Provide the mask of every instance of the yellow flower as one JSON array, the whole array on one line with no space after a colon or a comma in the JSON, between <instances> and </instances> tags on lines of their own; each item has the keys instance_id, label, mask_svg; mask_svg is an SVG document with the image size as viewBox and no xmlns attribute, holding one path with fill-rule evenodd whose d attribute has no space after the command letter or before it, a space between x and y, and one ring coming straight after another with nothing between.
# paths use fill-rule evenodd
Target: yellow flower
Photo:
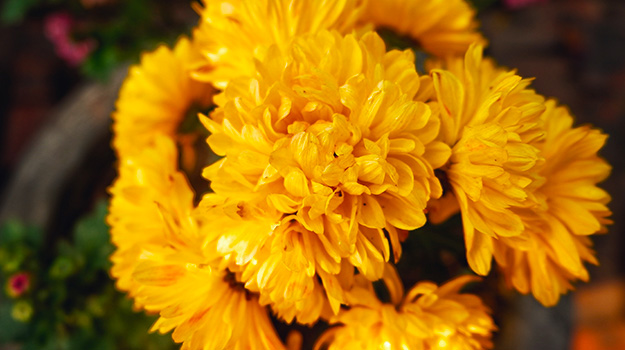
<instances>
[{"instance_id":1,"label":"yellow flower","mask_svg":"<svg viewBox=\"0 0 625 350\"><path fill-rule=\"evenodd\" d=\"M177 244L176 232L180 232L184 228L185 232L197 231L197 223L190 218L193 208L193 193L184 175L177 170L177 152L172 140L162 135L154 135L152 146L121 159L119 166L119 177L109 190L112 196L107 221L111 228L111 240L117 247L111 258L113 265L111 273L117 280L118 289L132 292L136 284L131 275L145 249L162 248Z\"/></svg>"},{"instance_id":2,"label":"yellow flower","mask_svg":"<svg viewBox=\"0 0 625 350\"><path fill-rule=\"evenodd\" d=\"M156 135L152 146L134 155L125 157L120 165L120 175L110 191L113 196L107 221L111 227L112 239L117 248L111 259L113 263L111 273L117 280L118 288L128 291L135 301L136 305L150 311L160 313L160 317L152 329L165 333L173 329L173 339L177 342L183 342L182 349L279 349L283 347L273 328L266 311L258 302L258 296L252 294L241 285L234 283L234 277L224 269L212 268L218 256L205 254L210 251L202 248L206 239L200 233L198 220L194 219L193 193L183 174L176 169L177 156L175 146L170 138L162 135Z\"/></svg>"},{"instance_id":3,"label":"yellow flower","mask_svg":"<svg viewBox=\"0 0 625 350\"><path fill-rule=\"evenodd\" d=\"M254 59L262 56L271 45L275 45L282 50L286 49L296 36L332 29L345 33L352 30L357 19L363 8L363 0L330 0L326 1L306 0L225 0L211 1L205 0L203 7L195 8L201 15L200 24L194 33L194 39L199 42L210 67L204 67L197 72L198 77L213 83L220 88L224 88L231 79L242 75L253 76L256 72Z\"/></svg>"},{"instance_id":4,"label":"yellow flower","mask_svg":"<svg viewBox=\"0 0 625 350\"><path fill-rule=\"evenodd\" d=\"M11 317L15 320L24 323L28 322L32 317L34 313L34 309L32 305L29 301L25 300L18 300L13 306L11 310Z\"/></svg>"},{"instance_id":5,"label":"yellow flower","mask_svg":"<svg viewBox=\"0 0 625 350\"><path fill-rule=\"evenodd\" d=\"M160 317L151 329L164 333L174 330L172 334L174 341L183 343L181 349L197 349L216 350L221 349L246 350L285 349L278 337L268 316L267 310L258 303L258 298L247 291L243 286L236 283L233 276L228 272L214 269L193 259L194 252L179 250L168 254L144 254L133 275L139 286L134 294L137 301L149 311L159 312Z\"/></svg>"},{"instance_id":6,"label":"yellow flower","mask_svg":"<svg viewBox=\"0 0 625 350\"><path fill-rule=\"evenodd\" d=\"M520 250L516 247L507 245L502 242L495 245L495 256L509 283L522 293L532 292L537 299L547 306L556 304L560 296L572 288L570 281L579 279L588 281L588 273L582 262L598 263L591 248L592 243L587 236L599 232L604 232L610 212L606 205L611 197L595 185L609 175L610 167L606 162L597 156L597 152L604 144L607 136L587 126L572 128L573 120L565 107L557 107L555 102L551 100L546 103L547 108L542 117L545 123L546 138L541 150L546 162L540 168L540 175L544 177L544 183L534 192L540 201L540 206L531 211L525 210L518 212L524 221L529 240L528 250Z\"/></svg>"},{"instance_id":7,"label":"yellow flower","mask_svg":"<svg viewBox=\"0 0 625 350\"><path fill-rule=\"evenodd\" d=\"M367 291L370 296L365 303L354 305L348 310L344 310L330 321L338 326L329 329L318 339L315 349L327 348L328 350L341 349L403 349L407 350L420 349L487 349L492 347L490 340L491 334L495 327L487 309L476 295L460 294L459 291L466 283L476 278L464 275L438 287L432 282L419 282L406 296L400 305L384 304L378 301L371 290ZM368 294L359 291L360 296Z\"/></svg>"},{"instance_id":8,"label":"yellow flower","mask_svg":"<svg viewBox=\"0 0 625 350\"><path fill-rule=\"evenodd\" d=\"M441 129L440 138L452 148L452 154L448 163L441 169L451 188L442 203L431 203L429 219L435 222L440 221L452 211L449 206L461 209L468 261L472 269L483 276L489 272L493 251L493 240L497 239L519 247L527 242L523 222L514 209L531 207L537 205L532 192L540 180L536 169L543 160L538 147L544 135L540 117L545 107L543 98L527 88L530 81L497 67L489 60L482 59L482 48L474 44L463 58L453 58L444 63L445 69L435 69L430 72L441 114ZM447 205L443 210L436 210Z\"/></svg>"},{"instance_id":9,"label":"yellow flower","mask_svg":"<svg viewBox=\"0 0 625 350\"><path fill-rule=\"evenodd\" d=\"M244 282L247 290L260 294L259 300L262 305L271 305L275 314L289 324L297 317L297 321L302 324L313 324L324 314L326 319L331 313L328 298L325 290L315 276L315 263L337 272L341 265L328 256L320 239L315 233L301 229L301 225L289 218L284 218L284 224L280 224L281 213L259 202L260 198L252 202L237 198L229 198L216 194L206 194L196 212L196 216L202 223L202 233L210 243L205 245L207 253L220 252L225 258L220 268L236 272L236 280ZM337 279L333 275L329 281L326 274L321 281L327 285ZM337 301L329 295L338 308Z\"/></svg>"},{"instance_id":10,"label":"yellow flower","mask_svg":"<svg viewBox=\"0 0 625 350\"><path fill-rule=\"evenodd\" d=\"M113 127L114 135L113 145L120 157L136 153L153 144L156 135L163 134L175 139L179 126L188 112L195 106L204 110L212 104L213 88L208 84L195 81L190 77L188 65L192 62L197 60L198 51L188 39L182 37L177 43L173 51L164 46L160 46L153 52L144 54L140 64L130 68L129 74L120 91L119 97L116 103L116 110L113 114L114 123Z\"/></svg>"},{"instance_id":11,"label":"yellow flower","mask_svg":"<svg viewBox=\"0 0 625 350\"><path fill-rule=\"evenodd\" d=\"M373 0L368 2L363 21L372 23L377 27L388 27L403 35L409 36L416 41L428 52L438 56L459 55L463 54L472 43L480 43L484 45L486 41L477 30L478 24L475 18L475 12L466 0Z\"/></svg>"},{"instance_id":12,"label":"yellow flower","mask_svg":"<svg viewBox=\"0 0 625 350\"><path fill-rule=\"evenodd\" d=\"M234 79L216 100L220 108L203 121L212 134L208 140L209 146L223 159L205 169L204 174L215 193L204 198L200 207L205 208L206 234L214 236L218 251L228 260L245 269L243 282L249 287L258 286L262 299L269 295L274 309L289 309L291 304L311 300L308 295L316 290L317 276L321 280L332 309L336 313L343 300L340 274L353 275L353 265L370 280L379 279L392 251L396 261L401 253L398 230L413 230L425 224L424 210L428 199L440 196L441 188L431 169L446 163L450 149L441 142L435 141L440 123L427 104L418 102L421 80L414 68L414 57L410 51L386 51L383 41L374 33L365 34L360 40L356 36L324 31L318 34L298 38L285 55L277 46L270 48L266 57L257 63L258 74L253 78Z\"/></svg>"},{"instance_id":13,"label":"yellow flower","mask_svg":"<svg viewBox=\"0 0 625 350\"><path fill-rule=\"evenodd\" d=\"M181 37L173 51L162 45L153 52L144 55L140 65L131 67L128 77L122 87L113 116L114 146L120 158L119 177L110 190L112 197L108 221L111 226L112 241L119 247L112 257L114 265L110 273L118 279L117 286L123 290L132 290L133 282L130 276L136 264L136 260L146 246L168 246L170 240L168 222L172 220L181 225L196 225L187 219L193 208L193 193L184 175L177 170L178 157L173 140L177 139L177 129L190 108L195 104L201 107L208 107L212 102L213 89L208 84L196 82L190 78L187 66L198 52L188 39Z\"/></svg>"}]
</instances>

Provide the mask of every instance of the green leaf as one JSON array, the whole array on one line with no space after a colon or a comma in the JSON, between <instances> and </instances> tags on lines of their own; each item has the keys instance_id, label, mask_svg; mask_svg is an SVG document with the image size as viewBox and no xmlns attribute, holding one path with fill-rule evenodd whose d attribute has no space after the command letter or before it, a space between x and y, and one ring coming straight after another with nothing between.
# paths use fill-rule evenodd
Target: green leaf
<instances>
[{"instance_id":1,"label":"green leaf","mask_svg":"<svg viewBox=\"0 0 625 350\"><path fill-rule=\"evenodd\" d=\"M18 244L20 245L13 245L9 251L3 251L0 257L2 258L2 263L1 270L7 274L11 274L17 272L25 267L24 265L29 262L28 258L31 252L25 245Z\"/></svg>"},{"instance_id":2,"label":"green leaf","mask_svg":"<svg viewBox=\"0 0 625 350\"><path fill-rule=\"evenodd\" d=\"M6 0L2 8L2 12L0 16L1 21L5 24L12 24L16 23L20 21L24 18L28 11L40 2L39 0Z\"/></svg>"},{"instance_id":3,"label":"green leaf","mask_svg":"<svg viewBox=\"0 0 625 350\"><path fill-rule=\"evenodd\" d=\"M58 256L54 261L51 268L50 267L49 273L50 277L54 279L65 279L70 276L76 271L77 267L75 262L70 258L66 256Z\"/></svg>"},{"instance_id":4,"label":"green leaf","mask_svg":"<svg viewBox=\"0 0 625 350\"><path fill-rule=\"evenodd\" d=\"M37 227L30 225L32 226L26 226L25 231L24 233L26 242L32 247L37 249L41 248L41 247L44 242L44 234L41 228Z\"/></svg>"},{"instance_id":5,"label":"green leaf","mask_svg":"<svg viewBox=\"0 0 625 350\"><path fill-rule=\"evenodd\" d=\"M107 203L103 201L97 204L93 212L79 221L76 225L74 231L74 245L79 252L84 255L88 268L106 270L110 267L108 258L114 249L110 242L109 229L105 221L107 213Z\"/></svg>"},{"instance_id":6,"label":"green leaf","mask_svg":"<svg viewBox=\"0 0 625 350\"><path fill-rule=\"evenodd\" d=\"M24 225L20 222L16 220L8 220L1 226L0 231L0 244L5 245L22 241L25 237L26 233L26 229Z\"/></svg>"},{"instance_id":7,"label":"green leaf","mask_svg":"<svg viewBox=\"0 0 625 350\"><path fill-rule=\"evenodd\" d=\"M102 81L106 81L115 67L117 67L121 62L122 58L116 47L110 45L106 45L106 43L100 42L100 46L88 56L81 66L82 73L89 77Z\"/></svg>"},{"instance_id":8,"label":"green leaf","mask_svg":"<svg viewBox=\"0 0 625 350\"><path fill-rule=\"evenodd\" d=\"M43 242L43 238L44 236L42 230L33 226L28 226L18 220L12 219L14 220L7 220L0 228L0 245L8 245L13 244L22 245L26 244L34 248L39 248Z\"/></svg>"},{"instance_id":9,"label":"green leaf","mask_svg":"<svg viewBox=\"0 0 625 350\"><path fill-rule=\"evenodd\" d=\"M0 325L2 325L0 328L0 344L6 344L20 339L20 337L24 336L27 329L27 324L19 322L13 319L11 315L11 311L14 304L5 299L0 299Z\"/></svg>"}]
</instances>

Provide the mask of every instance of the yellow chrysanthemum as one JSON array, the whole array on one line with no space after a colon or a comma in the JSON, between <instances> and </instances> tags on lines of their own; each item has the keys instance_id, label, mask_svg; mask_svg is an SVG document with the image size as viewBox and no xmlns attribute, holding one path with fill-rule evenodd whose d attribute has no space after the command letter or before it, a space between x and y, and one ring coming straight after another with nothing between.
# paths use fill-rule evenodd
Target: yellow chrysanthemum
<instances>
[{"instance_id":1,"label":"yellow chrysanthemum","mask_svg":"<svg viewBox=\"0 0 625 350\"><path fill-rule=\"evenodd\" d=\"M177 156L175 146L167 136L154 136L153 145L140 153L125 157L120 165L120 175L111 190L112 198L108 220L111 230L112 239L117 248L111 259L113 263L111 273L117 280L118 288L128 291L137 305L149 311L160 313L160 317L153 329L164 333L174 329L173 338L176 342L183 342L182 349L279 349L284 348L274 331L266 311L258 302L258 296L252 295L234 281L226 270L212 269L209 264L215 261L216 256L206 255L207 250L202 249L205 238L200 235L197 222L193 217L193 193L183 174L176 169Z\"/></svg>"},{"instance_id":2,"label":"yellow chrysanthemum","mask_svg":"<svg viewBox=\"0 0 625 350\"><path fill-rule=\"evenodd\" d=\"M136 153L153 144L156 135L163 134L176 139L177 130L187 113L192 107L196 106L200 109L205 109L212 104L213 89L209 84L198 82L191 78L188 65L197 60L200 54L190 41L183 37L177 43L173 51L165 46L158 47L155 51L142 56L141 63L130 68L129 74L122 87L116 105L116 110L113 114L113 128L114 134L113 145L120 157Z\"/></svg>"},{"instance_id":3,"label":"yellow chrysanthemum","mask_svg":"<svg viewBox=\"0 0 625 350\"><path fill-rule=\"evenodd\" d=\"M298 322L304 324L313 324L323 315L329 316L331 312L326 291L315 276L316 272L315 263L333 271L339 271L342 266L325 253L323 242L312 232L302 229L301 225L287 217L280 224L281 212L257 202L249 202L244 199L234 198L230 199L216 194L209 194L204 196L201 204L197 211L197 216L203 223L202 227L204 234L212 244L206 244L208 252L216 251L224 255L225 259L219 268L236 272L237 280L245 282L245 288L260 295L259 299L262 305L270 304L278 317L290 323L297 317ZM327 286L332 286L336 279L334 275L324 275L320 282ZM342 294L333 293L329 296L337 308L342 300Z\"/></svg>"},{"instance_id":4,"label":"yellow chrysanthemum","mask_svg":"<svg viewBox=\"0 0 625 350\"><path fill-rule=\"evenodd\" d=\"M407 350L422 349L487 349L492 347L490 340L491 334L495 327L487 309L476 295L460 294L459 291L466 283L476 278L468 276L463 276L451 281L440 287L430 282L420 282L406 296L401 305L385 304L379 302L370 289L367 302L359 305L354 305L348 310L344 310L337 316L332 319L331 323L339 325L330 329L319 338L315 348L332 350L339 349L403 349ZM368 294L360 291L361 297Z\"/></svg>"},{"instance_id":5,"label":"yellow chrysanthemum","mask_svg":"<svg viewBox=\"0 0 625 350\"><path fill-rule=\"evenodd\" d=\"M544 135L541 123L540 116L544 109L544 99L527 88L529 81L495 66L492 61L482 59L482 48L476 45L471 47L464 58L449 59L444 65L446 69L435 69L431 71L441 115L441 131L440 138L452 148L452 154L448 163L442 168L452 190L441 203L431 203L430 219L436 222L444 219L440 213L449 214L452 207L459 208L462 213L468 261L472 269L483 276L490 270L493 251L493 240L497 239L521 247L526 238L522 220L513 209L530 207L536 205L532 192L538 182L537 166L543 161L538 148Z\"/></svg>"},{"instance_id":6,"label":"yellow chrysanthemum","mask_svg":"<svg viewBox=\"0 0 625 350\"><path fill-rule=\"evenodd\" d=\"M546 110L542 117L545 123L546 138L541 150L546 161L539 171L545 182L534 192L541 205L533 210L526 210L518 212L524 221L530 244L526 250L521 250L498 241L495 246L495 256L509 283L522 293L532 292L535 297L544 304L550 306L556 304L560 295L572 289L570 281L578 279L588 281L588 273L582 262L597 263L591 248L592 243L587 236L599 232L603 232L610 212L606 205L611 197L595 185L609 176L610 166L596 154L603 145L607 136L587 126L572 128L573 119L564 107L557 107L555 101L548 101Z\"/></svg>"},{"instance_id":7,"label":"yellow chrysanthemum","mask_svg":"<svg viewBox=\"0 0 625 350\"><path fill-rule=\"evenodd\" d=\"M296 310L290 306L303 300L309 303L319 276L335 313L342 302L340 273L353 274L353 266L370 279L379 279L392 248L396 260L401 252L397 230L413 230L425 224L424 210L428 200L441 194L440 185L431 167L444 165L449 155L449 147L435 140L440 123L427 104L417 101L421 78L416 74L412 52L386 51L383 41L372 32L359 39L353 35L342 36L336 32L322 32L316 35L299 37L285 55L276 47L271 48L264 60L257 63L258 74L254 78L231 81L223 94L216 98L219 108L204 122L212 134L207 141L215 153L226 157L206 168L204 174L215 193L204 198L203 203L207 234L215 236L218 251L238 266L245 267L244 281L248 287L257 286L262 297L270 296L274 309Z\"/></svg>"},{"instance_id":8,"label":"yellow chrysanthemum","mask_svg":"<svg viewBox=\"0 0 625 350\"><path fill-rule=\"evenodd\" d=\"M234 277L225 271L215 270L202 262L201 256L193 260L193 252L179 250L167 255L145 253L132 275L139 285L134 294L137 301L149 311L159 312L160 317L151 329L164 333L174 330L172 334L174 341L183 343L181 349L197 349L216 350L221 349L246 350L285 349L278 337L268 316L266 309L259 304L257 296L252 295L242 286L234 282Z\"/></svg>"},{"instance_id":9,"label":"yellow chrysanthemum","mask_svg":"<svg viewBox=\"0 0 625 350\"><path fill-rule=\"evenodd\" d=\"M345 33L353 29L356 21L363 9L362 0L329 0L325 1L307 0L223 0L213 1L203 0L204 6L197 9L201 16L200 24L194 33L194 37L199 43L210 64L197 72L198 76L213 83L220 88L224 88L230 80L242 75L252 76L256 73L254 59L262 56L271 45L275 45L282 50L286 49L296 36L332 29Z\"/></svg>"},{"instance_id":10,"label":"yellow chrysanthemum","mask_svg":"<svg viewBox=\"0 0 625 350\"><path fill-rule=\"evenodd\" d=\"M202 18L192 41L182 38L173 50L163 47L143 56L141 64L132 68L120 94L114 118L114 146L120 158L119 177L110 190L112 197L108 220L116 250L111 259L118 287L134 298L137 306L161 315L152 330L169 333L186 349L284 349L268 315L267 305L280 320L308 324L324 319L334 325L317 343L330 349L490 349L490 336L495 327L479 297L458 292L472 277L461 277L439 287L429 282L418 283L404 298L402 282L389 261L399 259L407 232L425 225L425 211L435 223L461 210L469 264L478 274L487 274L494 255L510 284L525 294L531 290L542 303L553 305L574 279L588 279L583 262L596 263L588 236L604 229L610 213L606 206L609 196L595 185L609 174L609 166L596 155L606 136L587 127L574 128L567 112L528 89L529 81L482 58L483 37L477 33L473 10L462 0L443 1L289 0L205 0L197 9ZM203 169L212 189L195 207L193 190L179 168L176 142L185 143L178 128L192 107L208 108L213 102L213 85L224 90L215 99L218 109L200 119L211 135L206 142L222 159ZM372 25L391 28L420 42L424 49L445 59L432 64L429 76L418 76L412 51L387 51L381 37L367 30ZM379 302L371 281L384 280L393 304ZM453 56L468 49L464 58Z\"/></svg>"},{"instance_id":11,"label":"yellow chrysanthemum","mask_svg":"<svg viewBox=\"0 0 625 350\"><path fill-rule=\"evenodd\" d=\"M370 0L367 5L363 18L364 23L372 22L376 27L388 27L403 35L409 36L416 41L428 52L441 57L452 55L463 55L472 43L485 44L486 41L477 30L478 24L475 18L475 12L466 0Z\"/></svg>"},{"instance_id":12,"label":"yellow chrysanthemum","mask_svg":"<svg viewBox=\"0 0 625 350\"><path fill-rule=\"evenodd\" d=\"M122 290L132 292L136 285L131 276L140 256L146 250L167 247L177 242L175 232L182 230L189 232L197 231L197 223L190 218L193 208L193 193L184 175L177 170L177 152L171 139L162 135L155 135L152 140L153 145L143 150L127 156L120 160L118 178L109 190L112 196L107 221L111 228L111 238L117 249L111 257L113 264L110 274L117 279L117 287Z\"/></svg>"}]
</instances>

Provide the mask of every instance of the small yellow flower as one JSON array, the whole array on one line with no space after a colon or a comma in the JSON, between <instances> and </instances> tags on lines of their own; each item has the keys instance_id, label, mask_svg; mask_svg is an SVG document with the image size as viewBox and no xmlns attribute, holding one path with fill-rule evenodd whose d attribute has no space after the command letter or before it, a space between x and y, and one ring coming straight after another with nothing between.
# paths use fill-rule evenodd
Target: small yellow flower
<instances>
[{"instance_id":1,"label":"small yellow flower","mask_svg":"<svg viewBox=\"0 0 625 350\"><path fill-rule=\"evenodd\" d=\"M263 60L257 61L258 75L231 81L223 94L215 97L219 108L203 121L211 133L208 142L214 152L226 157L205 169L204 174L215 193L205 197L200 207L209 208L199 216L207 216L205 231L217 241L217 250L228 260L246 269L243 275L247 287L260 289L261 300L269 295L274 309L297 310L289 305L312 300L309 296L317 290L317 276L321 280L332 309L336 313L343 300L340 274L353 274L353 265L370 280L379 279L392 251L396 261L401 253L398 230L413 230L425 224L424 210L428 199L439 197L442 190L432 168L445 164L449 156L449 149L444 143L435 141L440 123L427 104L419 101L420 85L430 77L418 77L414 67L414 57L410 51L387 51L378 34L368 33L360 39L356 36L325 31L296 39L285 55L274 45Z\"/></svg>"},{"instance_id":2,"label":"small yellow flower","mask_svg":"<svg viewBox=\"0 0 625 350\"><path fill-rule=\"evenodd\" d=\"M476 295L460 294L459 291L466 283L476 279L469 276L463 276L455 279L439 287L430 282L420 282L408 293L400 305L384 304L378 301L371 288L368 292L358 291L359 296L369 296L364 304L354 305L348 310L344 310L330 321L338 326L329 329L320 337L316 345L316 349L326 348L330 350L339 349L364 349L368 350L391 349L487 349L492 347L490 340L491 334L495 327L487 309Z\"/></svg>"},{"instance_id":3,"label":"small yellow flower","mask_svg":"<svg viewBox=\"0 0 625 350\"><path fill-rule=\"evenodd\" d=\"M587 126L572 128L573 120L565 107L557 107L555 102L551 100L546 103L547 108L542 117L545 123L546 138L541 150L546 162L538 170L544 181L535 191L535 195L539 200L540 206L530 210L518 211L524 222L529 241L529 247L525 251L498 241L495 247L495 256L509 283L522 293L532 293L539 301L548 306L555 305L561 295L572 289L570 282L579 279L587 282L589 275L582 262L598 263L591 248L593 242L586 236L605 231L605 225L611 222L607 218L611 213L607 207L610 197L605 191L597 187L597 183L605 179L610 174L610 166L602 159L597 156L597 152L604 144L607 136L598 131Z\"/></svg>"},{"instance_id":4,"label":"small yellow flower","mask_svg":"<svg viewBox=\"0 0 625 350\"><path fill-rule=\"evenodd\" d=\"M190 109L195 106L204 110L212 104L213 88L208 84L195 81L190 77L188 65L199 57L199 52L188 39L182 37L177 43L173 50L163 46L158 47L154 52L143 54L140 64L130 68L129 74L120 91L113 117L114 122L113 127L114 134L113 145L120 157L136 153L153 144L156 135L163 134L176 139L178 128Z\"/></svg>"},{"instance_id":5,"label":"small yellow flower","mask_svg":"<svg viewBox=\"0 0 625 350\"><path fill-rule=\"evenodd\" d=\"M14 320L25 323L29 321L32 317L34 313L33 307L31 303L25 300L18 300L13 306L11 310L11 316Z\"/></svg>"},{"instance_id":6,"label":"small yellow flower","mask_svg":"<svg viewBox=\"0 0 625 350\"><path fill-rule=\"evenodd\" d=\"M448 164L441 168L452 189L442 202L430 204L430 220L438 222L454 211L449 208L459 208L462 213L468 261L472 269L479 274L486 275L490 269L493 251L493 240L497 239L519 247L527 240L522 219L513 209L526 208L537 205L532 193L539 181L537 168L543 161L539 148L544 132L540 117L545 108L543 98L527 88L530 81L495 66L490 60L482 59L482 48L474 44L463 58L451 58L444 63L445 69L433 69L430 74L433 78L435 91L441 114L441 132L439 137L452 148L452 154ZM442 210L436 210L444 206L448 206Z\"/></svg>"},{"instance_id":7,"label":"small yellow flower","mask_svg":"<svg viewBox=\"0 0 625 350\"><path fill-rule=\"evenodd\" d=\"M478 24L475 18L475 12L466 0L373 0L368 2L362 21L366 23L371 22L377 27L388 27L403 35L409 36L416 41L428 52L441 57L464 54L472 43L479 43L483 45L487 42L477 30Z\"/></svg>"},{"instance_id":8,"label":"small yellow flower","mask_svg":"<svg viewBox=\"0 0 625 350\"><path fill-rule=\"evenodd\" d=\"M254 59L262 56L270 46L275 45L281 50L285 50L296 36L332 29L345 33L352 30L359 15L363 10L363 0L330 0L326 1L306 0L225 0L211 1L205 0L203 7L196 7L201 16L200 24L194 32L194 38L200 45L203 52L210 66L201 68L196 74L203 80L209 81L219 88L224 88L230 80L242 75L253 76L256 72Z\"/></svg>"}]
</instances>

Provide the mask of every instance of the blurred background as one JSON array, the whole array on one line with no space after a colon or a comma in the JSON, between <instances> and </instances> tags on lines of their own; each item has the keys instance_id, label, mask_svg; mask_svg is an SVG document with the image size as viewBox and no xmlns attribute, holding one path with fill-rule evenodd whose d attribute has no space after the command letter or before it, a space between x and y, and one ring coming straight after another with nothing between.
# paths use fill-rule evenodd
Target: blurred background
<instances>
[{"instance_id":1,"label":"blurred background","mask_svg":"<svg viewBox=\"0 0 625 350\"><path fill-rule=\"evenodd\" d=\"M161 42L172 44L180 34L188 33L198 19L187 0L4 0L0 10L0 280L0 349L175 349L169 336L146 335L154 318L132 311L131 302L115 290L108 276L108 256L112 250L104 221L107 199L106 189L115 177L114 154L110 147L110 113L129 64L137 63L142 50L152 50ZM625 262L623 230L625 178L625 0L474 0L485 37L491 42L487 52L502 65L517 69L523 77L537 77L532 86L541 94L552 97L569 106L578 124L591 123L611 135L601 154L613 165L612 175L602 186L614 196L611 205L614 222L607 235L593 237L601 266L590 267L591 283L577 285L577 291L563 298L557 308L545 309L531 298L500 290L496 275L488 279L498 296L484 295L493 310L501 331L496 335L496 349L572 349L576 350L625 349Z\"/></svg>"}]
</instances>

